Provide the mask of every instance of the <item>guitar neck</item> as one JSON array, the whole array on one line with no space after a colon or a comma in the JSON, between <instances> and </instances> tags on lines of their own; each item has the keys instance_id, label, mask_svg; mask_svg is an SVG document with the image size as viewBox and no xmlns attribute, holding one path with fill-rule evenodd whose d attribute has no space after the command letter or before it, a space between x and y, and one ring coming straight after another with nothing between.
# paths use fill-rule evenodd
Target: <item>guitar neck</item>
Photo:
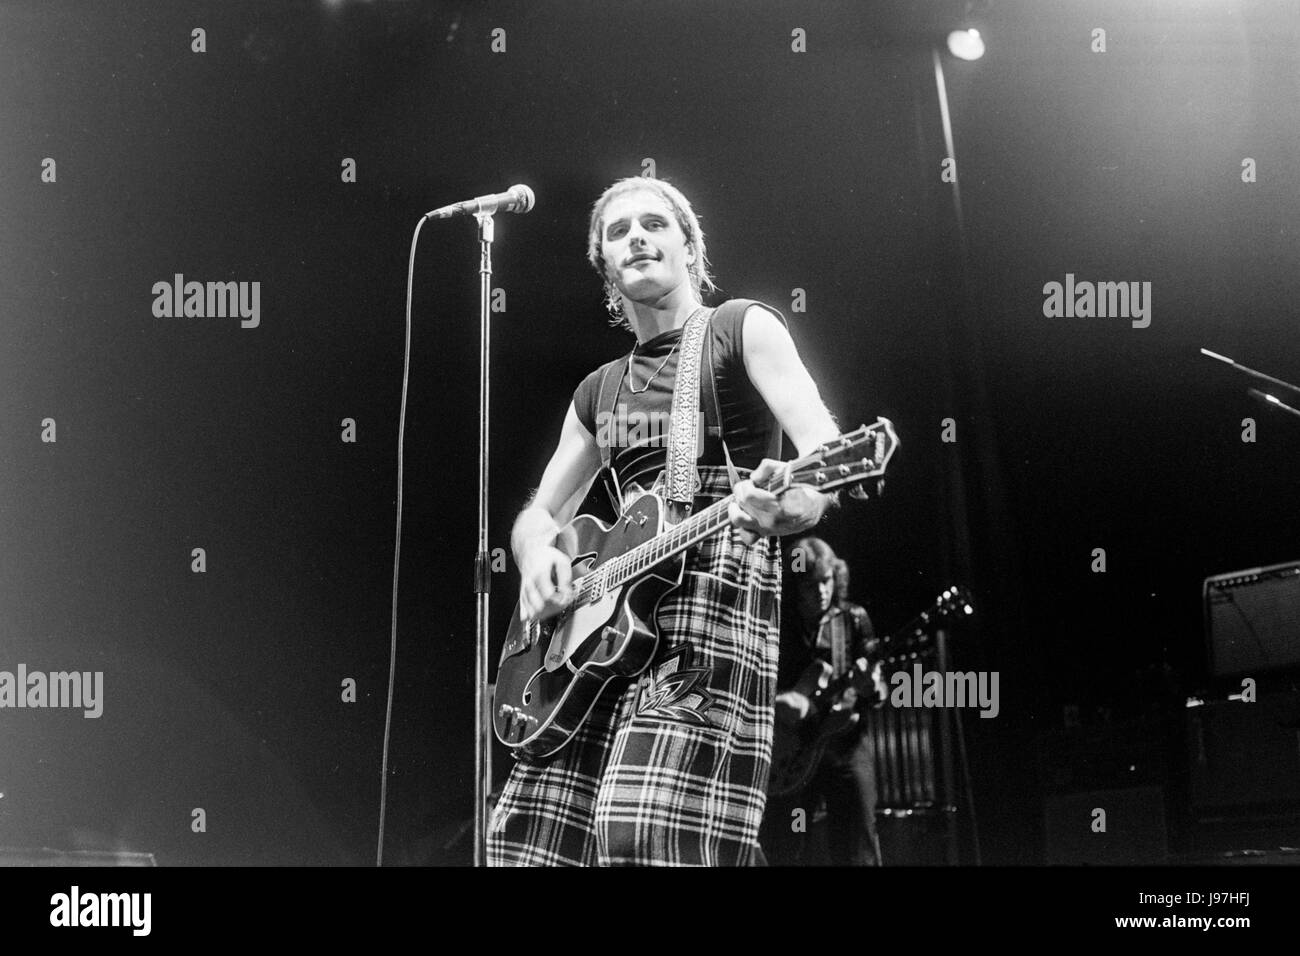
<instances>
[{"instance_id":1,"label":"guitar neck","mask_svg":"<svg viewBox=\"0 0 1300 956\"><path fill-rule=\"evenodd\" d=\"M915 638L926 632L939 614L941 606L937 604L913 617L907 624L879 640L879 646L883 650L907 638ZM826 697L840 693L870 671L874 666L874 661L869 661L866 669L859 668L856 662L842 675L830 683L823 693ZM877 659L881 658L884 654L878 654Z\"/></svg>"},{"instance_id":2,"label":"guitar neck","mask_svg":"<svg viewBox=\"0 0 1300 956\"><path fill-rule=\"evenodd\" d=\"M608 575L606 587L616 587L633 580L655 566L683 552L695 544L718 532L729 523L728 509L731 502L735 500L734 495L728 495L665 532L610 561L601 569Z\"/></svg>"},{"instance_id":3,"label":"guitar neck","mask_svg":"<svg viewBox=\"0 0 1300 956\"><path fill-rule=\"evenodd\" d=\"M716 533L729 524L729 506L736 499L733 494L728 495L657 536L607 563L601 570L608 575L606 587L616 587L633 580L655 566L683 552L692 546ZM784 483L782 476L776 476L760 485L763 491L774 491Z\"/></svg>"},{"instance_id":4,"label":"guitar neck","mask_svg":"<svg viewBox=\"0 0 1300 956\"><path fill-rule=\"evenodd\" d=\"M777 493L796 484L805 483L823 492L881 475L898 442L890 421L881 417L874 426L865 426L819 446L807 455L788 463L776 473L757 485L761 490ZM594 599L608 590L625 584L721 530L729 523L729 507L736 499L730 494L665 531L590 572L577 582L580 598Z\"/></svg>"}]
</instances>

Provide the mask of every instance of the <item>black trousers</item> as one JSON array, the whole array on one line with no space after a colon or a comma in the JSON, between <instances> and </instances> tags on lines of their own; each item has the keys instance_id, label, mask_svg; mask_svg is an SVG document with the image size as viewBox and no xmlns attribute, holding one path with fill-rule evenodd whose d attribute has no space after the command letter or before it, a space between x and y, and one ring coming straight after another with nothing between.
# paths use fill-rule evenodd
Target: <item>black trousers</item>
<instances>
[{"instance_id":1,"label":"black trousers","mask_svg":"<svg viewBox=\"0 0 1300 956\"><path fill-rule=\"evenodd\" d=\"M857 728L844 737L830 743L808 785L798 796L781 800L769 800L761 836L767 862L773 865L807 865L817 862L809 845L812 819L821 799L826 803L826 844L829 863L840 866L877 866L882 864L875 822L876 788L873 750L869 736Z\"/></svg>"}]
</instances>

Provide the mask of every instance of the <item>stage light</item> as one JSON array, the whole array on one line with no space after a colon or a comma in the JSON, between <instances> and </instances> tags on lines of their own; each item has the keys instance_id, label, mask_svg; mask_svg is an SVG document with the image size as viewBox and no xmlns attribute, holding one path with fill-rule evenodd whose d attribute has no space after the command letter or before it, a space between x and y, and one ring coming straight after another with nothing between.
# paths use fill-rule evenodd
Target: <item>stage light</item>
<instances>
[{"instance_id":1,"label":"stage light","mask_svg":"<svg viewBox=\"0 0 1300 956\"><path fill-rule=\"evenodd\" d=\"M947 41L950 52L957 58L970 61L976 60L983 56L985 49L983 40L978 30L973 28L965 30L955 30L950 33Z\"/></svg>"}]
</instances>

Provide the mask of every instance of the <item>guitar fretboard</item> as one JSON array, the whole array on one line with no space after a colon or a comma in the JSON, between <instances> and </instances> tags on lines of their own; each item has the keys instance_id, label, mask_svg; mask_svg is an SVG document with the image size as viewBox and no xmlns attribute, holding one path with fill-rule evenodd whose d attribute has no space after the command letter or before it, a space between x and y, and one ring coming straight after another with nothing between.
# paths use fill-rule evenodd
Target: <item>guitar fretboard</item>
<instances>
[{"instance_id":1,"label":"guitar fretboard","mask_svg":"<svg viewBox=\"0 0 1300 956\"><path fill-rule=\"evenodd\" d=\"M866 426L820 446L812 453L788 463L775 474L757 485L761 490L777 493L797 483L808 483L825 492L881 474L898 441L888 419L879 419L876 425ZM729 507L736 497L728 495L678 524L577 578L573 582L575 604L593 604L612 589L628 583L725 527L729 522ZM868 447L872 453L862 455Z\"/></svg>"},{"instance_id":2,"label":"guitar fretboard","mask_svg":"<svg viewBox=\"0 0 1300 956\"><path fill-rule=\"evenodd\" d=\"M654 567L722 529L729 523L729 506L735 499L735 495L728 495L650 540L609 561L578 579L575 583L577 601L584 602L635 579ZM779 476L764 483L763 490L772 491L785 483L785 476Z\"/></svg>"}]
</instances>

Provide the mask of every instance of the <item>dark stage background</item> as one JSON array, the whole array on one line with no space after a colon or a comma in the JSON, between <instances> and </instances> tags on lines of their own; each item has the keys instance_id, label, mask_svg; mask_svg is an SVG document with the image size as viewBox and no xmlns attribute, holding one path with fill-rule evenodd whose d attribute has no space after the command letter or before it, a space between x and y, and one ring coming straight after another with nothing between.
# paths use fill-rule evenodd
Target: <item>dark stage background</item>
<instances>
[{"instance_id":1,"label":"dark stage background","mask_svg":"<svg viewBox=\"0 0 1300 956\"><path fill-rule=\"evenodd\" d=\"M855 570L855 594L887 632L958 580L973 587L980 616L955 636L956 667L1000 672L1000 716L966 720L984 863L1043 863L1044 801L1051 791L1155 782L1179 819L1181 699L1208 683L1199 590L1206 574L1300 558L1300 521L1293 503L1300 422L1250 400L1245 380L1197 353L1201 345L1291 380L1300 379L1295 316L1300 189L1300 11L1287 2L994 3L967 16L965 3L303 3L0 4L0 669L104 671L104 716L49 710L0 711L0 846L153 851L161 864L374 862L387 673L407 256L412 227L426 209L527 182L538 194L532 214L497 217L496 279L507 307L494 317L491 546L508 548L508 525L542 472L573 389L587 371L631 345L605 323L598 280L585 263L586 213L604 185L645 168L681 186L700 212L721 289L779 306L829 406L846 428L888 415L902 438L883 500L849 506L824 533ZM426 226L416 265L387 850L388 863L464 862L469 843L451 843L471 812L477 363L477 253L470 219ZM199 281L260 281L260 326L228 318L155 318L151 286L178 273ZM1152 283L1152 323L1043 316L1043 285L1078 279ZM941 53L952 118L963 227L941 168L945 148L931 50L952 27L982 29L990 49L975 63ZM517 583L512 566L494 588L495 654ZM1130 771L1069 757L1090 732ZM41 441L43 419L57 421L57 443ZM191 52L193 28L206 30L206 53ZM206 572L190 570L194 547L206 549ZM1257 182L1242 182L1243 158L1256 160ZM193 808L205 809L207 832L191 831ZM341 441L342 419L355 419L357 441ZM1106 29L1106 53L1091 50L1093 29ZM1150 756L1129 764L1125 740Z\"/></svg>"}]
</instances>

